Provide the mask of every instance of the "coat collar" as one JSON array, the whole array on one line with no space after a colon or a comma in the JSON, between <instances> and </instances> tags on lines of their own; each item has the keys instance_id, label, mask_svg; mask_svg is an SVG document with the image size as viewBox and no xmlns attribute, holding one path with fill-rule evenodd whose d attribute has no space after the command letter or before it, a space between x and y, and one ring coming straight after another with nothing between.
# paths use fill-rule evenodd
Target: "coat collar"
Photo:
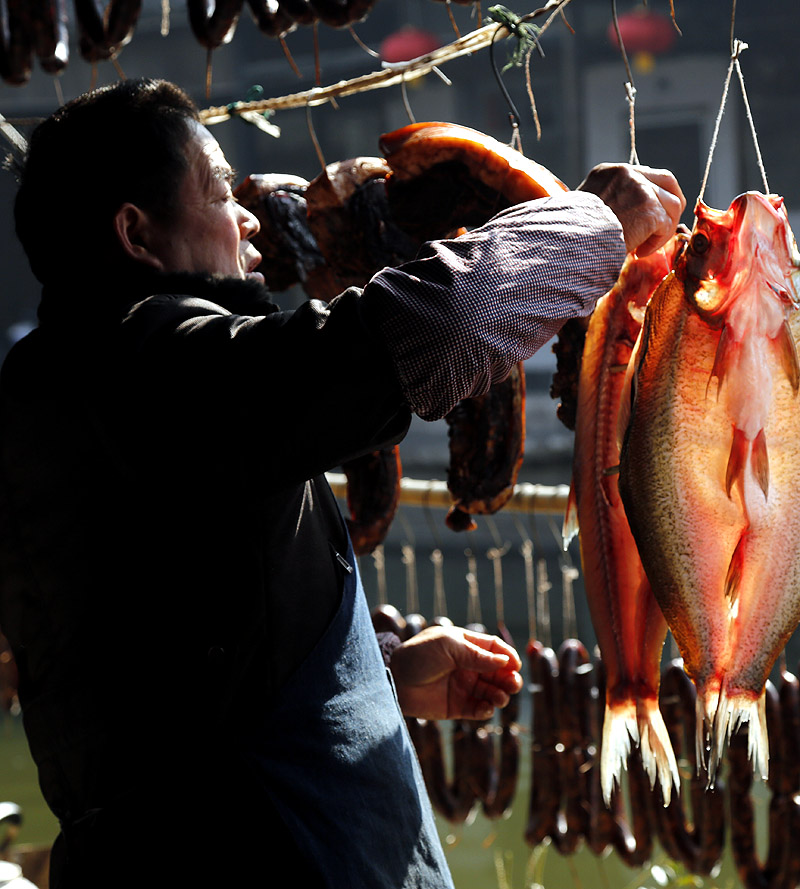
<instances>
[{"instance_id":1,"label":"coat collar","mask_svg":"<svg viewBox=\"0 0 800 889\"><path fill-rule=\"evenodd\" d=\"M44 288L38 311L40 325L51 325L81 327L101 325L121 321L132 306L151 296L163 294L193 296L211 301L235 314L250 315L263 315L278 311L278 307L272 302L268 289L256 281L194 273L178 273L166 275L153 274L139 279L117 282L105 288L71 286L56 288L51 285Z\"/></svg>"}]
</instances>

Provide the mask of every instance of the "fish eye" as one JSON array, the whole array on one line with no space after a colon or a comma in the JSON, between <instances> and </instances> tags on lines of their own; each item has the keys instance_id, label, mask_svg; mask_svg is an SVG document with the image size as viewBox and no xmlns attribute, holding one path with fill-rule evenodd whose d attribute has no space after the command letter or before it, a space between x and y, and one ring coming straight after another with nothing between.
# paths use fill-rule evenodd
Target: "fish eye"
<instances>
[{"instance_id":1,"label":"fish eye","mask_svg":"<svg viewBox=\"0 0 800 889\"><path fill-rule=\"evenodd\" d=\"M691 240L691 248L693 252L699 255L705 254L708 250L710 246L710 240L703 232L697 232Z\"/></svg>"}]
</instances>

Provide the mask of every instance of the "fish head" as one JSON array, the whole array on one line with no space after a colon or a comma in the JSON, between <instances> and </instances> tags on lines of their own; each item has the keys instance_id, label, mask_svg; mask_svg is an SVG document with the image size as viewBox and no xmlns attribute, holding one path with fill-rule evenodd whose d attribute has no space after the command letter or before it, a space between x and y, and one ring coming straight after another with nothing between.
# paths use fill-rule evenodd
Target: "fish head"
<instances>
[{"instance_id":1,"label":"fish head","mask_svg":"<svg viewBox=\"0 0 800 889\"><path fill-rule=\"evenodd\" d=\"M737 197L726 211L714 210L699 200L695 210L696 222L681 262L684 281L688 282L687 296L697 312L714 326L737 324L737 315L743 315L740 324L752 322L754 311L764 317L762 327L769 328L776 324L778 315L783 319L787 310L800 307L800 256L789 224L782 196L748 192ZM734 308L743 301L748 309Z\"/></svg>"}]
</instances>

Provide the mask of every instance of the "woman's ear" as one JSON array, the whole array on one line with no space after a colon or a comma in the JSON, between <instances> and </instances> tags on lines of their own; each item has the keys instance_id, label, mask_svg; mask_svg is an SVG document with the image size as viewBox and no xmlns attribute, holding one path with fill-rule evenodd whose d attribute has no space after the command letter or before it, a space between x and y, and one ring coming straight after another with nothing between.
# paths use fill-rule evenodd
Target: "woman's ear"
<instances>
[{"instance_id":1,"label":"woman's ear","mask_svg":"<svg viewBox=\"0 0 800 889\"><path fill-rule=\"evenodd\" d=\"M159 271L163 271L163 264L158 254L153 247L159 243L158 230L150 215L139 207L129 202L123 204L117 211L114 217L114 230L116 238L125 255L136 262L146 265Z\"/></svg>"}]
</instances>

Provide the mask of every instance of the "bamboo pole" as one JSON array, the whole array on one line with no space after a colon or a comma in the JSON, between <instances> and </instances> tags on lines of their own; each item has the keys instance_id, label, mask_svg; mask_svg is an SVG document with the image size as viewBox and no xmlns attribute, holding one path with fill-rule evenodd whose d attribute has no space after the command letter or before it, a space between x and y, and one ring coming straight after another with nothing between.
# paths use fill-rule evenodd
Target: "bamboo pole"
<instances>
[{"instance_id":1,"label":"bamboo pole","mask_svg":"<svg viewBox=\"0 0 800 889\"><path fill-rule=\"evenodd\" d=\"M539 514L564 514L570 487L566 485L549 486L530 483L522 483L515 486L513 495L503 508L504 512L515 512ZM445 481L412 479L403 477L400 483L400 504L419 507L448 508L452 505L452 498ZM326 477L335 495L341 499L346 499L346 476L340 473L328 473Z\"/></svg>"}]
</instances>

